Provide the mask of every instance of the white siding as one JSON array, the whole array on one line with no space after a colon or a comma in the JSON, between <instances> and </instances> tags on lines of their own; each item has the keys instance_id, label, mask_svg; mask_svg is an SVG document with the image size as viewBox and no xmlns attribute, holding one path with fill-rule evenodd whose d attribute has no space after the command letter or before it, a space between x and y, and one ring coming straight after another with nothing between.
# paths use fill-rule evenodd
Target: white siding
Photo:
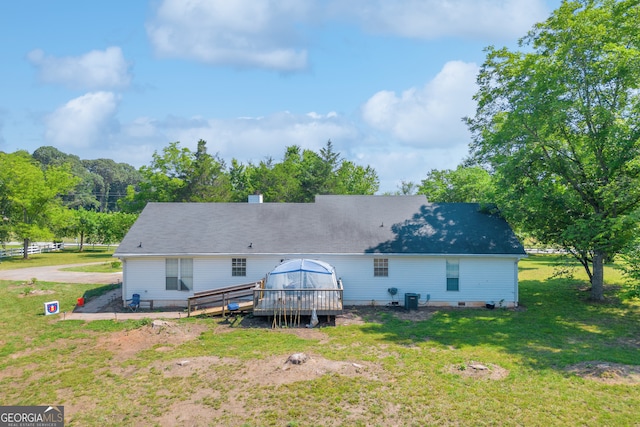
<instances>
[{"instance_id":1,"label":"white siding","mask_svg":"<svg viewBox=\"0 0 640 427\"><path fill-rule=\"evenodd\" d=\"M424 256L339 255L285 254L271 255L236 256L247 259L247 276L232 276L231 259L235 257L230 255L194 258L194 292L170 291L165 290L165 258L139 258L127 259L124 265L123 282L123 298L131 298L132 293L140 293L143 299L153 299L155 304L164 300L166 305L186 304L186 298L196 292L252 282L260 280L283 259L294 258L305 258L320 259L334 266L338 277L343 280L345 305L385 305L397 300L403 306L405 293L420 293L419 304L442 305L458 305L459 301L471 305L479 305L491 300L512 305L517 302L517 260L513 258L487 257L450 257L459 261L460 270L459 291L446 291L446 257ZM387 258L389 262L389 277L373 277L373 258ZM393 297L387 290L393 287L397 288L398 294Z\"/></svg>"},{"instance_id":2,"label":"white siding","mask_svg":"<svg viewBox=\"0 0 640 427\"><path fill-rule=\"evenodd\" d=\"M502 299L504 303L513 303L518 301L517 294L517 283L514 279L514 269L518 269L514 259L490 258L467 258L460 261L460 292L464 297L463 301L479 301L483 302L494 301L497 305Z\"/></svg>"},{"instance_id":3,"label":"white siding","mask_svg":"<svg viewBox=\"0 0 640 427\"><path fill-rule=\"evenodd\" d=\"M495 301L496 305L501 300L510 305L517 303L517 267L516 258L482 257L456 257L448 258L459 260L460 270L459 291L447 291L446 282L446 257L412 256L388 256L389 264L389 277L373 277L373 258L382 256L364 255L360 256L332 256L321 258L335 266L338 277L343 279L345 304L362 305L366 304L385 305L395 300L404 306L404 293L416 293L420 295L419 304L448 305L457 306L460 301L468 305L482 305L487 301ZM387 290L393 287L397 288L398 294L393 298Z\"/></svg>"},{"instance_id":4,"label":"white siding","mask_svg":"<svg viewBox=\"0 0 640 427\"><path fill-rule=\"evenodd\" d=\"M165 277L165 258L137 258L135 259L128 259L125 264L126 269L123 275L123 299L130 299L132 294L136 293L140 294L142 300L164 301L168 302L185 300L191 293L179 291L167 291Z\"/></svg>"},{"instance_id":5,"label":"white siding","mask_svg":"<svg viewBox=\"0 0 640 427\"><path fill-rule=\"evenodd\" d=\"M277 256L219 256L221 257L201 258L194 259L194 291L197 292L259 281L265 277L268 272L278 265L283 257ZM246 267L247 271L246 276L232 276L232 258L247 258L247 263Z\"/></svg>"}]
</instances>

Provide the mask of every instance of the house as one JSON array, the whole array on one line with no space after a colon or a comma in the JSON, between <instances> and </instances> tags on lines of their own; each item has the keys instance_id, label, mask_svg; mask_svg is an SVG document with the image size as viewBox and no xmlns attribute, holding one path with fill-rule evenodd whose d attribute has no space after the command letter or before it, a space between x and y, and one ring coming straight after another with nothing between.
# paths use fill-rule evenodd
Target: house
<instances>
[{"instance_id":1,"label":"house","mask_svg":"<svg viewBox=\"0 0 640 427\"><path fill-rule=\"evenodd\" d=\"M404 305L408 293L419 305L440 306L483 306L489 301L506 306L518 306L518 261L526 256L523 247L505 220L476 204L458 203L428 203L425 196L327 196L317 196L314 203L262 203L261 195L250 197L249 203L148 203L114 254L123 263L123 300L130 299L133 293L141 294L143 300L152 300L155 306L186 306L188 297L197 292L258 281L284 260L292 258L317 259L332 265L344 286L344 305Z\"/></svg>"}]
</instances>

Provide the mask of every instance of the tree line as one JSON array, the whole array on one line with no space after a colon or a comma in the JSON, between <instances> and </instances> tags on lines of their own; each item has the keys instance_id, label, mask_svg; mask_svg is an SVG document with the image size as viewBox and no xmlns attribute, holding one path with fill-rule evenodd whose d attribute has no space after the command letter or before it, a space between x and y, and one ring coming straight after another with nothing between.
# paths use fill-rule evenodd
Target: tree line
<instances>
[{"instance_id":1,"label":"tree line","mask_svg":"<svg viewBox=\"0 0 640 427\"><path fill-rule=\"evenodd\" d=\"M317 194L375 194L379 187L379 179L373 167L357 165L343 158L334 149L330 140L317 152L294 145L286 148L282 161L276 162L271 157L259 162L243 164L234 158L229 166L216 154L209 154L205 140L199 140L196 152L181 146L180 142L172 142L159 153L155 152L150 165L141 167L139 171L141 179L138 183L127 188L127 193L118 203L120 210L127 212L139 212L149 202L245 202L250 194L262 193L265 202L312 202Z\"/></svg>"},{"instance_id":2,"label":"tree line","mask_svg":"<svg viewBox=\"0 0 640 427\"><path fill-rule=\"evenodd\" d=\"M312 202L316 194L373 194L378 190L379 180L375 170L369 166L361 166L344 159L334 149L331 140L317 152L295 146L287 147L282 161L276 162L271 158L255 163L244 164L234 159L229 167L219 156L208 153L205 140L199 140L196 152L181 146L180 142L172 142L159 153L155 152L150 164L137 169L125 163L117 163L110 159L82 160L76 155L64 153L51 146L40 147L31 154L25 151L10 153L0 152L0 243L16 239L22 241L26 249L31 241L78 238L81 251L85 243L115 243L122 239L141 211L148 202L244 202L250 194L261 193L267 202Z\"/></svg>"}]
</instances>

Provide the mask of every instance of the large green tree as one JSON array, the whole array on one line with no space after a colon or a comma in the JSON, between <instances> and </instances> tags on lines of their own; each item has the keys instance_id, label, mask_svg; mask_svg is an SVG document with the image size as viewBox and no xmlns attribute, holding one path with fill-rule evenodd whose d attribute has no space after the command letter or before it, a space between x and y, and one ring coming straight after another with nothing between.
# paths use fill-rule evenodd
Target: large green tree
<instances>
[{"instance_id":1,"label":"large green tree","mask_svg":"<svg viewBox=\"0 0 640 427\"><path fill-rule=\"evenodd\" d=\"M302 163L303 157L302 151L299 146L294 145L286 148L285 156L281 162L277 163L271 157L262 161L257 165L249 164L246 168L246 174L251 192L247 193L246 191L240 194L243 198L238 201L247 201L247 195L257 192L263 195L266 201L271 202L300 202L304 201L302 185L301 186L300 177L303 167ZM234 170L229 172L234 176Z\"/></svg>"},{"instance_id":2,"label":"large green tree","mask_svg":"<svg viewBox=\"0 0 640 427\"><path fill-rule=\"evenodd\" d=\"M93 160L82 160L82 164L91 175L97 177L94 186L94 193L98 200L97 209L101 212L110 212L118 210L117 200L125 196L127 187L137 185L142 178L139 172L131 165L124 163L117 163L111 159L106 159L102 158Z\"/></svg>"},{"instance_id":3,"label":"large green tree","mask_svg":"<svg viewBox=\"0 0 640 427\"><path fill-rule=\"evenodd\" d=\"M429 202L443 202L450 203L454 202L479 203L489 203L494 201L492 178L489 173L480 167L476 166L471 166L467 167L462 165L454 170L441 170L433 169L429 171L426 178L422 182L418 189L418 194L424 194Z\"/></svg>"},{"instance_id":4,"label":"large green tree","mask_svg":"<svg viewBox=\"0 0 640 427\"><path fill-rule=\"evenodd\" d=\"M52 220L62 209L62 196L71 191L76 185L78 181L71 173L68 165L56 166L50 166L44 170L26 151L19 151L10 154L0 153L0 187L2 194L3 221L11 234L22 240L24 245L24 258L28 258L28 247L30 242L37 239L48 239L52 237L51 224Z\"/></svg>"},{"instance_id":5,"label":"large green tree","mask_svg":"<svg viewBox=\"0 0 640 427\"><path fill-rule=\"evenodd\" d=\"M229 201L231 188L229 178L226 170L226 166L224 161L216 155L212 155L207 152L206 141L202 140L198 140L197 151L194 153L190 153L190 161L186 162L187 168L183 177L185 184L180 190L178 194L178 200L188 202L198 202Z\"/></svg>"},{"instance_id":6,"label":"large green tree","mask_svg":"<svg viewBox=\"0 0 640 427\"><path fill-rule=\"evenodd\" d=\"M57 148L50 146L41 146L33 152L32 157L39 162L44 170L52 166L59 166L68 165L73 175L79 178L75 188L63 197L63 203L67 206L73 208L81 207L85 209L93 209L100 204L96 196L103 185L103 178L99 175L87 170L82 161L78 156L61 152Z\"/></svg>"},{"instance_id":7,"label":"large green tree","mask_svg":"<svg viewBox=\"0 0 640 427\"><path fill-rule=\"evenodd\" d=\"M640 206L640 8L638 0L582 0L565 2L544 22L537 25L519 44L523 51L488 48L486 60L478 76L477 112L468 122L473 135L472 152L477 160L491 167L495 177L498 201L503 214L520 228L541 241L563 247L581 262L590 278L592 299L603 300L604 261L619 252L633 235L637 222L635 216Z\"/></svg>"},{"instance_id":8,"label":"large green tree","mask_svg":"<svg viewBox=\"0 0 640 427\"><path fill-rule=\"evenodd\" d=\"M207 154L206 141L200 140L196 152L180 146L179 142L170 143L161 153L154 153L152 164L139 169L143 178L136 188L129 186L126 197L118 202L124 212L140 212L149 201L170 202L244 202L250 194L261 193L267 202L313 202L317 194L373 194L378 190L379 180L374 168L361 166L341 158L329 140L317 154L314 150L302 149L296 145L286 147L284 157L280 163L268 158L257 163L244 164L233 158L229 170L221 158Z\"/></svg>"},{"instance_id":9,"label":"large green tree","mask_svg":"<svg viewBox=\"0 0 640 427\"><path fill-rule=\"evenodd\" d=\"M197 152L181 146L179 142L173 142L163 149L162 153L154 152L151 164L140 168L141 179L136 188L131 184L127 189L127 195L118 202L123 211L133 213L140 212L148 202L210 202L229 201L230 197L231 186L224 162L216 156L207 153L205 141L199 140Z\"/></svg>"}]
</instances>

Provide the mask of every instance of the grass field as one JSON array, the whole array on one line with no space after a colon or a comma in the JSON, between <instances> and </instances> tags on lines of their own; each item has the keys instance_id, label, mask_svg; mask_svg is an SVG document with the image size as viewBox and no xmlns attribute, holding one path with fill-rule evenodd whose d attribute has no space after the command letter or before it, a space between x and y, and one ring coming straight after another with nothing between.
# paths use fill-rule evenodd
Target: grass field
<instances>
[{"instance_id":1,"label":"grass field","mask_svg":"<svg viewBox=\"0 0 640 427\"><path fill-rule=\"evenodd\" d=\"M41 254L31 254L27 260L20 257L10 257L0 259L0 270L58 265L102 262L110 264L118 259L112 257L116 247L109 248L100 246L96 247L86 246L83 252L79 252L76 248L66 249L59 251Z\"/></svg>"},{"instance_id":2,"label":"grass field","mask_svg":"<svg viewBox=\"0 0 640 427\"><path fill-rule=\"evenodd\" d=\"M640 425L640 303L618 300L621 277L615 268L606 268L607 302L591 304L585 276L577 269L575 278L554 278L554 257L534 256L520 262L520 309L422 309L422 320L409 320L401 313L384 308L352 310L353 324L315 329L271 330L248 317L182 319L156 329L148 319L133 321L60 321L60 317L42 315L44 301L59 300L63 309L71 309L78 294L99 286L38 283L35 294L25 292L26 285L15 282L0 282L3 298L0 313L0 401L4 405L64 405L67 426L225 425L266 426L419 426L431 425L614 426ZM312 360L301 366L283 364L288 356L299 351L310 355Z\"/></svg>"}]
</instances>

